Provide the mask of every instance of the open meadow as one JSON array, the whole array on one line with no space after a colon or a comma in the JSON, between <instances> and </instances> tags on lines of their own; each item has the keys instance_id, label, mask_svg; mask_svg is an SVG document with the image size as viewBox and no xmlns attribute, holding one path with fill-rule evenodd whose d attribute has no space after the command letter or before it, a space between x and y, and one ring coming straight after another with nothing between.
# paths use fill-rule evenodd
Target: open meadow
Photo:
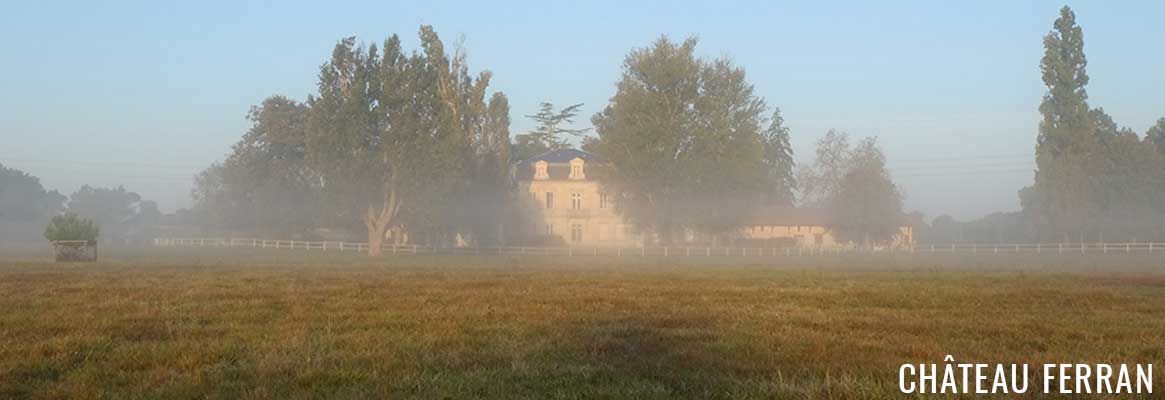
<instances>
[{"instance_id":1,"label":"open meadow","mask_svg":"<svg viewBox=\"0 0 1165 400\"><path fill-rule=\"evenodd\" d=\"M1058 257L909 257L666 258L417 256L371 259L352 254L199 249L111 250L99 264L54 264L33 253L7 254L0 266L0 398L900 398L896 377L901 363L941 363L947 353L960 362L1044 364L1054 362L1165 364L1165 266L1157 259L1120 256ZM1159 370L1153 387L1165 390Z\"/></svg>"}]
</instances>

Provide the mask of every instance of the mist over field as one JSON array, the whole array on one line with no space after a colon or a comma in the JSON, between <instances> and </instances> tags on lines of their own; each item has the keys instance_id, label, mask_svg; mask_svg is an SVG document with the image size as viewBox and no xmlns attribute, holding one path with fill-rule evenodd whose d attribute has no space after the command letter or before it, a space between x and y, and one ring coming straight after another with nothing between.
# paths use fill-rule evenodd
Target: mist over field
<instances>
[{"instance_id":1,"label":"mist over field","mask_svg":"<svg viewBox=\"0 0 1165 400\"><path fill-rule=\"evenodd\" d=\"M0 47L12 56L0 65L0 345L0 398L709 398L886 399L925 396L926 366L1073 366L1018 375L1044 388L978 392L943 381L941 396L1151 398L1165 377L1139 374L1123 393L1119 373L1165 362L1165 103L1165 53L1152 50L1165 4L958 4L455 4L331 6L220 4L11 4L0 10ZM906 366L924 370L908 383Z\"/></svg>"},{"instance_id":2,"label":"mist over field","mask_svg":"<svg viewBox=\"0 0 1165 400\"><path fill-rule=\"evenodd\" d=\"M128 130L114 137L99 124L68 134L91 144L89 154L77 157L76 146L55 146L62 151L43 150L61 134L38 135L23 117L6 118L0 216L7 241L35 242L50 216L68 211L95 221L108 241L145 244L155 237L249 237L457 245L545 244L555 236L568 243L624 231L639 238L633 244L737 245L762 237L741 230L817 225L830 236L812 243L867 246L883 243L988 243L1149 242L1165 237L1165 118L1148 125L1138 116L1132 129L1116 116L1129 115L1088 95L1093 83L1120 82L1108 59L1086 59L1084 33L1073 12L1065 7L1047 31L1026 35L1027 51L1012 57L1028 71L1025 83L1043 87L1023 100L1026 111L1040 117L1001 139L962 131L966 123L919 110L885 116L895 121L928 121L923 133L955 143L907 149L903 141L918 141L912 130L860 127L839 120L833 127L794 116L817 101L772 80L774 60L727 56L745 44L721 47L721 41L666 34L622 44L623 56L610 55L607 69L577 75L604 81L602 101L552 85L518 86L505 61L493 66L495 42L474 50L475 38L464 34L440 35L434 26L370 37L343 37L312 49L315 68L267 88L271 96L215 117L245 116L246 127L233 133L233 145L209 152L172 146L163 153L139 150L142 142L165 141L180 135L163 129L145 138ZM540 158L571 148L583 150L596 190L561 189L559 202L579 195L587 205L601 195L618 222L588 223L573 241L574 221L538 228L540 217L553 225L553 217L524 199L538 187L525 184ZM1087 48L1112 59L1107 30ZM131 122L147 119L124 108L117 119ZM291 83L306 91L305 95L281 94ZM988 195L995 199L969 207L964 201ZM1015 93L997 92L991 99L1013 101ZM104 145L126 142L128 151L112 151ZM1090 74L1090 65L1101 65L1102 75ZM53 181L91 184L54 186ZM974 109L970 99L955 108ZM982 204L1013 204L984 210ZM897 82L906 89L923 83Z\"/></svg>"}]
</instances>

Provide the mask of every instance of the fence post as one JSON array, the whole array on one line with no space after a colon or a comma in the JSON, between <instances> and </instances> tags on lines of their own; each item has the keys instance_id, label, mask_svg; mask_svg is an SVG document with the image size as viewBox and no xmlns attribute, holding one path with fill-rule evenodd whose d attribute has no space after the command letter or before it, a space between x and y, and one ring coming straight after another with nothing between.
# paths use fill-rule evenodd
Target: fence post
<instances>
[{"instance_id":1,"label":"fence post","mask_svg":"<svg viewBox=\"0 0 1165 400\"><path fill-rule=\"evenodd\" d=\"M669 253L668 249L669 248L665 246L664 249L664 257L667 257Z\"/></svg>"},{"instance_id":2,"label":"fence post","mask_svg":"<svg viewBox=\"0 0 1165 400\"><path fill-rule=\"evenodd\" d=\"M573 246L569 246L568 249L568 257L572 257L573 255Z\"/></svg>"},{"instance_id":3,"label":"fence post","mask_svg":"<svg viewBox=\"0 0 1165 400\"><path fill-rule=\"evenodd\" d=\"M1130 251L1130 244L1128 243L1126 243L1126 253L1129 253Z\"/></svg>"},{"instance_id":4,"label":"fence post","mask_svg":"<svg viewBox=\"0 0 1165 400\"><path fill-rule=\"evenodd\" d=\"M1151 254L1153 250L1153 242L1149 242L1149 253Z\"/></svg>"}]
</instances>

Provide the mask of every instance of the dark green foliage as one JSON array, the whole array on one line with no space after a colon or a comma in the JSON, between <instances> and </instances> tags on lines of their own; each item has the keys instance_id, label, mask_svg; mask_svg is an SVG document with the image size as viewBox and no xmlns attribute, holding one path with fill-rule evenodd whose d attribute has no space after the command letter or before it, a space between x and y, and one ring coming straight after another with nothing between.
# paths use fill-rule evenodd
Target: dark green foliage
<instances>
[{"instance_id":1,"label":"dark green foliage","mask_svg":"<svg viewBox=\"0 0 1165 400\"><path fill-rule=\"evenodd\" d=\"M45 230L44 237L50 241L84 241L93 242L98 238L99 232L98 226L91 219L79 217L76 213L69 212L64 214L58 215L53 217Z\"/></svg>"},{"instance_id":2,"label":"dark green foliage","mask_svg":"<svg viewBox=\"0 0 1165 400\"><path fill-rule=\"evenodd\" d=\"M1090 109L1085 88L1088 82L1081 27L1076 24L1075 15L1068 7L1063 7L1051 33L1044 37L1045 53L1041 62L1042 78L1048 90L1039 106L1043 119L1040 124L1036 153L1037 168L1034 185L1020 191L1024 213L1035 230L1034 240L1141 240L1165 237L1165 161L1159 147L1163 141L1160 128L1151 129L1143 141L1131 129L1120 127L1102 108Z\"/></svg>"},{"instance_id":3,"label":"dark green foliage","mask_svg":"<svg viewBox=\"0 0 1165 400\"><path fill-rule=\"evenodd\" d=\"M590 129L581 129L567 128L563 126L573 122L583 104L579 103L568 106L556 111L552 102L541 102L539 113L525 116L538 123L535 129L525 134L518 135L515 139L515 147L518 160L524 160L548 151L557 150L570 147L569 142L562 136L567 135L579 138L584 138L584 134Z\"/></svg>"},{"instance_id":4,"label":"dark green foliage","mask_svg":"<svg viewBox=\"0 0 1165 400\"><path fill-rule=\"evenodd\" d=\"M746 79L744 70L724 59L708 60L695 57L696 39L691 38L679 44L662 37L649 47L634 50L625 58L622 77L608 106L592 118L599 140L588 145L613 164L613 171L604 181L605 187L618 195L617 210L641 228L656 231L665 240L670 240L685 228L710 233L726 232L774 196L783 197L788 190L778 163L783 163L781 137L787 134L776 120L767 137L763 127L768 121L768 107ZM772 137L771 150L766 145Z\"/></svg>"}]
</instances>

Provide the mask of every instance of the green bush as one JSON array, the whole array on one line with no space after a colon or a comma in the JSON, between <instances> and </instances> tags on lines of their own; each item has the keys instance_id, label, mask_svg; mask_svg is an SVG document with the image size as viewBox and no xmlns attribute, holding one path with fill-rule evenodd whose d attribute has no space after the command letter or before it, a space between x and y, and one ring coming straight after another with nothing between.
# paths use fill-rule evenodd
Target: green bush
<instances>
[{"instance_id":1,"label":"green bush","mask_svg":"<svg viewBox=\"0 0 1165 400\"><path fill-rule=\"evenodd\" d=\"M96 240L99 233L99 229L95 223L89 219L80 217L74 213L64 213L66 214L54 216L45 231L45 236L48 240L53 241L80 240L92 242Z\"/></svg>"}]
</instances>

